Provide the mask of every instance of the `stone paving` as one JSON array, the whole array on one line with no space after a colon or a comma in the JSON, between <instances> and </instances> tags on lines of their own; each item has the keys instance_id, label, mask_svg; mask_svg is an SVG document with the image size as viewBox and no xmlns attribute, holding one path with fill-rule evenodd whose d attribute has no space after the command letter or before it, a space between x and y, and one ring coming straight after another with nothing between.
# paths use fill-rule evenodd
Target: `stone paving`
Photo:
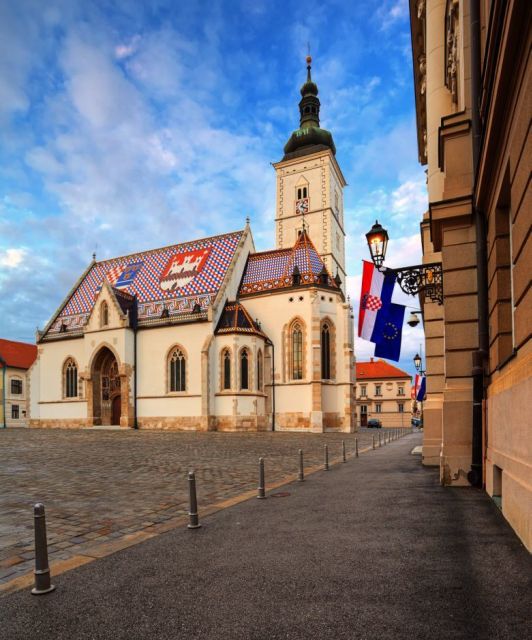
<instances>
[{"instance_id":1,"label":"stone paving","mask_svg":"<svg viewBox=\"0 0 532 640\"><path fill-rule=\"evenodd\" d=\"M361 449L371 445L373 430L362 429L358 434L242 433L192 433L136 431L6 429L0 431L0 447L2 454L0 473L0 585L33 570L33 503L42 501L46 507L50 562L66 560L82 553L89 553L92 546L141 531L157 531L156 526L186 514L188 497L187 472L193 468L196 473L200 509L257 488L258 457L265 457L267 484L277 482L297 472L297 449L304 449L306 468L323 463L323 445L328 443L331 463L341 458L341 441L345 439L348 455L353 455L356 436Z\"/></svg>"}]
</instances>

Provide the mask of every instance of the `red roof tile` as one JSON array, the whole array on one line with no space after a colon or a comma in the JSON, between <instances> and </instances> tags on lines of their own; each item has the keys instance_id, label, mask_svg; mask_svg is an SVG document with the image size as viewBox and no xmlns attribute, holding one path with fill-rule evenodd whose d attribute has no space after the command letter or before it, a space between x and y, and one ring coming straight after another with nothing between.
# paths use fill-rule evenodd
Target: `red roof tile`
<instances>
[{"instance_id":1,"label":"red roof tile","mask_svg":"<svg viewBox=\"0 0 532 640\"><path fill-rule=\"evenodd\" d=\"M21 342L17 342L4 339L0 339L0 358L6 362L7 366L23 369L29 369L35 360L37 355L37 346L30 344Z\"/></svg>"},{"instance_id":2,"label":"red roof tile","mask_svg":"<svg viewBox=\"0 0 532 640\"><path fill-rule=\"evenodd\" d=\"M374 360L373 358L368 362L356 361L356 380L371 379L404 378L412 379L410 374L396 367L381 359Z\"/></svg>"}]
</instances>

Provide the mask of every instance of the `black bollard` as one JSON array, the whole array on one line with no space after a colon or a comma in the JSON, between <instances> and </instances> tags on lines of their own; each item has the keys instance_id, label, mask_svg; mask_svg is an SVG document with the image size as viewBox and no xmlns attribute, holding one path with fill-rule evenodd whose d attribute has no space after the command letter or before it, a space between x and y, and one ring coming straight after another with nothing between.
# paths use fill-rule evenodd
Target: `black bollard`
<instances>
[{"instance_id":1,"label":"black bollard","mask_svg":"<svg viewBox=\"0 0 532 640\"><path fill-rule=\"evenodd\" d=\"M372 447L374 451L375 449L375 436L372 436Z\"/></svg>"},{"instance_id":2,"label":"black bollard","mask_svg":"<svg viewBox=\"0 0 532 640\"><path fill-rule=\"evenodd\" d=\"M324 470L327 471L329 470L329 466L328 449L328 445L324 445Z\"/></svg>"},{"instance_id":3,"label":"black bollard","mask_svg":"<svg viewBox=\"0 0 532 640\"><path fill-rule=\"evenodd\" d=\"M359 457L358 440L359 439L355 438L355 457Z\"/></svg>"},{"instance_id":4,"label":"black bollard","mask_svg":"<svg viewBox=\"0 0 532 640\"><path fill-rule=\"evenodd\" d=\"M304 472L303 455L303 451L301 448L299 451L299 467L298 480L299 482L303 482L305 478L304 477Z\"/></svg>"},{"instance_id":5,"label":"black bollard","mask_svg":"<svg viewBox=\"0 0 532 640\"><path fill-rule=\"evenodd\" d=\"M343 463L346 463L346 450L345 441L342 441L342 459Z\"/></svg>"},{"instance_id":6,"label":"black bollard","mask_svg":"<svg viewBox=\"0 0 532 640\"><path fill-rule=\"evenodd\" d=\"M50 592L54 590L55 586L51 584L51 580L50 571L48 563L47 538L46 531L45 510L44 505L37 502L34 506L34 524L35 546L35 569L34 573L35 579L34 587L31 592L34 595L42 595Z\"/></svg>"},{"instance_id":7,"label":"black bollard","mask_svg":"<svg viewBox=\"0 0 532 640\"><path fill-rule=\"evenodd\" d=\"M259 481L257 499L266 499L265 490L265 483L264 464L264 460L261 456L259 459Z\"/></svg>"},{"instance_id":8,"label":"black bollard","mask_svg":"<svg viewBox=\"0 0 532 640\"><path fill-rule=\"evenodd\" d=\"M379 449L382 445L381 440L381 433L379 433L378 436L378 443Z\"/></svg>"},{"instance_id":9,"label":"black bollard","mask_svg":"<svg viewBox=\"0 0 532 640\"><path fill-rule=\"evenodd\" d=\"M193 471L189 471L188 475L189 491L189 520L188 529L196 529L202 527L199 523L197 501L195 474Z\"/></svg>"}]
</instances>

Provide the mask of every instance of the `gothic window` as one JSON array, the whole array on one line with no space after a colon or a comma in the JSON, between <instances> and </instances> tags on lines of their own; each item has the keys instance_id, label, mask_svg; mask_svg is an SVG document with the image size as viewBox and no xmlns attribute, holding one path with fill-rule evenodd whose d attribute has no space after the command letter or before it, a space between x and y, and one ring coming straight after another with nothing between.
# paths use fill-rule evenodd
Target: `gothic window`
<instances>
[{"instance_id":1,"label":"gothic window","mask_svg":"<svg viewBox=\"0 0 532 640\"><path fill-rule=\"evenodd\" d=\"M222 390L231 390L231 354L229 349L224 349L222 353Z\"/></svg>"},{"instance_id":2,"label":"gothic window","mask_svg":"<svg viewBox=\"0 0 532 640\"><path fill-rule=\"evenodd\" d=\"M247 348L243 348L240 353L240 390L249 390L249 353Z\"/></svg>"},{"instance_id":3,"label":"gothic window","mask_svg":"<svg viewBox=\"0 0 532 640\"><path fill-rule=\"evenodd\" d=\"M303 331L300 322L293 323L291 330L291 378L294 380L303 380Z\"/></svg>"},{"instance_id":4,"label":"gothic window","mask_svg":"<svg viewBox=\"0 0 532 640\"><path fill-rule=\"evenodd\" d=\"M304 199L308 197L308 190L306 186L304 187L298 187L297 190L297 199L299 200Z\"/></svg>"},{"instance_id":5,"label":"gothic window","mask_svg":"<svg viewBox=\"0 0 532 640\"><path fill-rule=\"evenodd\" d=\"M109 323L109 312L108 305L106 301L101 302L100 311L100 326L102 327L106 327Z\"/></svg>"},{"instance_id":6,"label":"gothic window","mask_svg":"<svg viewBox=\"0 0 532 640\"><path fill-rule=\"evenodd\" d=\"M263 355L261 350L259 350L257 356L257 391L263 391Z\"/></svg>"},{"instance_id":7,"label":"gothic window","mask_svg":"<svg viewBox=\"0 0 532 640\"><path fill-rule=\"evenodd\" d=\"M331 379L331 356L330 333L330 329L328 323L323 323L321 330L321 378L327 380Z\"/></svg>"},{"instance_id":8,"label":"gothic window","mask_svg":"<svg viewBox=\"0 0 532 640\"><path fill-rule=\"evenodd\" d=\"M183 351L178 347L171 350L169 360L169 388L170 392L184 392L186 389L186 358Z\"/></svg>"},{"instance_id":9,"label":"gothic window","mask_svg":"<svg viewBox=\"0 0 532 640\"><path fill-rule=\"evenodd\" d=\"M63 373L63 378L64 398L76 398L78 395L78 384L77 363L71 358L65 362Z\"/></svg>"},{"instance_id":10,"label":"gothic window","mask_svg":"<svg viewBox=\"0 0 532 640\"><path fill-rule=\"evenodd\" d=\"M11 394L16 395L21 395L23 391L23 384L21 379L17 379L13 378L15 379L11 379Z\"/></svg>"}]
</instances>

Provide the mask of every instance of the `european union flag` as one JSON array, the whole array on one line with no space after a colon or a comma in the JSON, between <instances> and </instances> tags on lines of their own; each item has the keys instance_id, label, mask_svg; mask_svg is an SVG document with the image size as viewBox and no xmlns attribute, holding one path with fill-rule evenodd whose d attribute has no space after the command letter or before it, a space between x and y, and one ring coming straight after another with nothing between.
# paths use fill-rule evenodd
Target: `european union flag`
<instances>
[{"instance_id":1,"label":"european union flag","mask_svg":"<svg viewBox=\"0 0 532 640\"><path fill-rule=\"evenodd\" d=\"M372 338L375 343L375 356L397 361L399 361L401 348L402 336L402 329L404 318L405 306L393 303L391 303L382 309L377 319Z\"/></svg>"}]
</instances>

